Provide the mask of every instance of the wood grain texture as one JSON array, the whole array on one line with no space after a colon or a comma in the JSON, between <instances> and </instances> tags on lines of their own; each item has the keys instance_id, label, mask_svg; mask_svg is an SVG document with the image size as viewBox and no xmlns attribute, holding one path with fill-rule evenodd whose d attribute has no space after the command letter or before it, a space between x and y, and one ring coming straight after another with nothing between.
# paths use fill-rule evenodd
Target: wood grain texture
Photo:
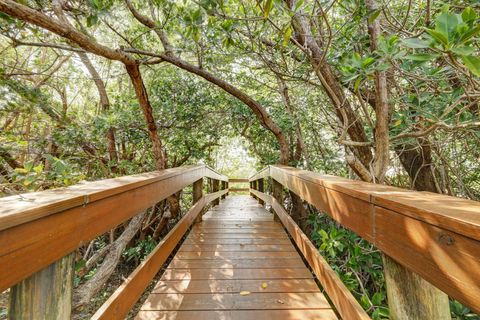
<instances>
[{"instance_id":1,"label":"wood grain texture","mask_svg":"<svg viewBox=\"0 0 480 320\"><path fill-rule=\"evenodd\" d=\"M260 293L254 292L247 295L241 295L237 293L191 294L151 294L141 308L141 310L160 310L164 311L189 310L258 310L305 309L330 309L330 306L322 293L318 292L300 293Z\"/></svg>"},{"instance_id":2,"label":"wood grain texture","mask_svg":"<svg viewBox=\"0 0 480 320\"><path fill-rule=\"evenodd\" d=\"M320 310L230 310L226 311L222 310L212 311L140 311L135 319L136 320L229 320L233 319L238 320L251 320L255 319L270 320L333 320L338 319L332 310L322 309Z\"/></svg>"},{"instance_id":3,"label":"wood grain texture","mask_svg":"<svg viewBox=\"0 0 480 320\"><path fill-rule=\"evenodd\" d=\"M180 280L189 279L204 280L227 279L259 279L257 280L266 279L310 279L314 277L308 269L296 268L266 269L224 269L194 269L190 270L182 269L167 269L162 276L160 280Z\"/></svg>"},{"instance_id":4,"label":"wood grain texture","mask_svg":"<svg viewBox=\"0 0 480 320\"><path fill-rule=\"evenodd\" d=\"M257 315L263 318L275 315L282 317L307 316L314 319L318 318L337 319L330 306L318 287L312 275L290 241L280 222L273 222L273 215L257 205L252 205L252 199L247 196L236 196L228 199L217 207L212 208L201 223L195 225L147 299L136 319L147 317L167 317L174 319L191 316L187 313L193 310L198 318L224 316L228 319L235 320ZM251 220L250 215L253 211L257 217L270 219L267 221ZM224 221L221 217L231 217L236 220ZM247 313L239 313L234 311L244 311ZM302 309L309 312L301 313Z\"/></svg>"},{"instance_id":5,"label":"wood grain texture","mask_svg":"<svg viewBox=\"0 0 480 320\"><path fill-rule=\"evenodd\" d=\"M75 254L72 253L55 262L12 287L10 292L9 319L23 320L36 319L43 319L62 320L71 318Z\"/></svg>"},{"instance_id":6,"label":"wood grain texture","mask_svg":"<svg viewBox=\"0 0 480 320\"><path fill-rule=\"evenodd\" d=\"M426 192L418 192L331 176L283 166L270 166L268 171L273 178L308 202L330 215L334 219L376 246L392 258L448 294L476 311L480 313L480 284L479 280L480 260L476 258L480 256L480 203L474 201ZM258 191L252 190L256 197L262 198Z\"/></svg>"},{"instance_id":7,"label":"wood grain texture","mask_svg":"<svg viewBox=\"0 0 480 320\"><path fill-rule=\"evenodd\" d=\"M159 281L156 285L152 292L155 293L181 293L185 294L192 293L237 293L245 291L261 293L288 292L321 292L313 279L275 279L271 280L265 279L261 279L253 280L249 279L247 280L187 280L165 281ZM265 284L264 288L261 284Z\"/></svg>"},{"instance_id":8,"label":"wood grain texture","mask_svg":"<svg viewBox=\"0 0 480 320\"><path fill-rule=\"evenodd\" d=\"M218 178L225 179L204 166L189 166L144 174L92 182L61 189L8 197L0 199L0 275L0 292L61 258L92 239L104 233L142 211L204 176L214 176ZM207 202L227 193L226 189L212 195L206 195Z\"/></svg>"}]
</instances>

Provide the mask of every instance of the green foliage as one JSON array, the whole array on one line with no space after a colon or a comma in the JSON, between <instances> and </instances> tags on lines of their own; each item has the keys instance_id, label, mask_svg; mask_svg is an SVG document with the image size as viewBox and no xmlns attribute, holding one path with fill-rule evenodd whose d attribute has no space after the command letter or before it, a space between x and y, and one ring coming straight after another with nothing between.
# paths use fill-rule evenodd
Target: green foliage
<instances>
[{"instance_id":1,"label":"green foliage","mask_svg":"<svg viewBox=\"0 0 480 320\"><path fill-rule=\"evenodd\" d=\"M460 15L451 11L447 5L435 18L435 28L423 28L427 34L422 39L416 38L406 39L402 42L407 47L415 49L429 49L437 53L428 52L409 55L406 58L411 60L424 62L434 60L441 56L440 52L444 54L445 59L450 60L455 64L460 59L467 68L476 76L480 76L480 58L475 54L476 52L473 42L475 38L480 32L480 25L478 25L478 19L475 10L470 7L466 7Z\"/></svg>"},{"instance_id":2,"label":"green foliage","mask_svg":"<svg viewBox=\"0 0 480 320\"><path fill-rule=\"evenodd\" d=\"M78 168L73 167L72 165L58 158L49 155L45 155L45 161L48 162L50 169L45 171L43 162L37 165L30 161L25 162L23 168L17 168L15 169L12 177L15 183L20 184L28 190L35 191L56 187L67 186L75 184L85 179L87 177L78 171Z\"/></svg>"},{"instance_id":3,"label":"green foliage","mask_svg":"<svg viewBox=\"0 0 480 320\"><path fill-rule=\"evenodd\" d=\"M128 248L122 253L123 257L128 261L126 262L135 260L138 264L138 261L143 261L148 255L156 246L157 242L150 237L152 236L147 236L145 239L138 241L135 245Z\"/></svg>"},{"instance_id":4,"label":"green foliage","mask_svg":"<svg viewBox=\"0 0 480 320\"><path fill-rule=\"evenodd\" d=\"M452 315L452 319L457 320L480 320L480 316L479 316L475 314L468 308L464 306L460 303L458 301L452 300L450 302L450 308Z\"/></svg>"},{"instance_id":5,"label":"green foliage","mask_svg":"<svg viewBox=\"0 0 480 320\"><path fill-rule=\"evenodd\" d=\"M312 228L311 239L317 246L321 253L339 276L343 282L354 295L366 311L371 315L372 319L388 319L389 314L386 302L386 292L382 266L382 260L380 252L372 245L362 239L352 232L339 226L331 219L325 215L319 215L314 213L309 216L309 223Z\"/></svg>"}]
</instances>

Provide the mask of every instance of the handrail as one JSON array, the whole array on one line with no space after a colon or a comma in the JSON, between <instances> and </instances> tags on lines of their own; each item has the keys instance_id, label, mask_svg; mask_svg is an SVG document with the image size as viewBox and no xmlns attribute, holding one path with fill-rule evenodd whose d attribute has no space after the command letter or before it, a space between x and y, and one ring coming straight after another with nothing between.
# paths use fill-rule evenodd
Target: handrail
<instances>
[{"instance_id":1,"label":"handrail","mask_svg":"<svg viewBox=\"0 0 480 320\"><path fill-rule=\"evenodd\" d=\"M165 198L204 177L228 182L228 178L221 175L204 165L182 167L117 178L85 183L65 188L0 198L0 292L6 289L61 258L87 242L104 233Z\"/></svg>"},{"instance_id":2,"label":"handrail","mask_svg":"<svg viewBox=\"0 0 480 320\"><path fill-rule=\"evenodd\" d=\"M324 175L285 166L273 165L265 168L262 172L251 177L250 181L270 177L331 217L345 227L350 229L407 268L418 274L452 297L467 305L476 312L480 312L480 246L480 203L474 201L426 192L419 192L347 179L328 175Z\"/></svg>"},{"instance_id":3,"label":"handrail","mask_svg":"<svg viewBox=\"0 0 480 320\"><path fill-rule=\"evenodd\" d=\"M229 178L229 182L232 183L248 183L249 181L249 179L247 178Z\"/></svg>"}]
</instances>

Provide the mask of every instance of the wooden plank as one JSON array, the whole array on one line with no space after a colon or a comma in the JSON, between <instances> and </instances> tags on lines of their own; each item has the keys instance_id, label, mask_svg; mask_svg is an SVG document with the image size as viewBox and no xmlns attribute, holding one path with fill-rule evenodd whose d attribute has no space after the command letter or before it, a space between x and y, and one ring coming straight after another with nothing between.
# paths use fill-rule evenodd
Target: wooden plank
<instances>
[{"instance_id":1,"label":"wooden plank","mask_svg":"<svg viewBox=\"0 0 480 320\"><path fill-rule=\"evenodd\" d=\"M169 256L197 216L206 204L208 199L213 201L212 194L207 194L198 200L167 235L163 238L152 252L147 257L130 275L124 282L97 311L91 319L117 319L124 318L128 313L130 309L140 297L145 289ZM221 196L221 193L215 193L217 198Z\"/></svg>"},{"instance_id":2,"label":"wooden plank","mask_svg":"<svg viewBox=\"0 0 480 320\"><path fill-rule=\"evenodd\" d=\"M366 320L370 318L343 283L338 276L321 255L317 249L310 241L284 209L274 198L263 193L257 192L257 196L262 198L265 202L271 204L281 221L292 237L305 258L314 272L331 300L337 309L342 318L347 319L357 319Z\"/></svg>"},{"instance_id":3,"label":"wooden plank","mask_svg":"<svg viewBox=\"0 0 480 320\"><path fill-rule=\"evenodd\" d=\"M282 244L266 245L247 245L249 244L241 245L242 244L237 245L235 244L231 245L225 244L227 245L211 245L205 244L195 245L185 244L180 248L179 252L194 251L213 251L217 252L226 251L295 251L295 248L290 244L286 245Z\"/></svg>"},{"instance_id":4,"label":"wooden plank","mask_svg":"<svg viewBox=\"0 0 480 320\"><path fill-rule=\"evenodd\" d=\"M222 175L212 168L208 166L205 166L205 171L204 176L208 178L210 178L216 180L228 182L228 177L224 175Z\"/></svg>"},{"instance_id":5,"label":"wooden plank","mask_svg":"<svg viewBox=\"0 0 480 320\"><path fill-rule=\"evenodd\" d=\"M189 234L188 239L196 240L203 239L205 240L210 239L288 239L287 233L269 233L265 234L239 233L205 233L201 235L199 234ZM272 219L272 217L269 218Z\"/></svg>"},{"instance_id":6,"label":"wooden plank","mask_svg":"<svg viewBox=\"0 0 480 320\"><path fill-rule=\"evenodd\" d=\"M197 280L210 279L212 280L217 279L290 279L309 279L313 277L309 270L305 268L281 268L277 269L194 269L190 270L180 269L167 269L162 276L160 280L176 280L193 279Z\"/></svg>"},{"instance_id":7,"label":"wooden plank","mask_svg":"<svg viewBox=\"0 0 480 320\"><path fill-rule=\"evenodd\" d=\"M158 294L154 293L149 296L144 304L140 310L165 310L163 311L176 310L243 310L258 309L262 310L301 309L330 309L329 305L322 293L314 293L252 293L248 295L232 294L227 293L221 294Z\"/></svg>"},{"instance_id":8,"label":"wooden plank","mask_svg":"<svg viewBox=\"0 0 480 320\"><path fill-rule=\"evenodd\" d=\"M247 192L251 189L247 188L229 188L229 191L232 192Z\"/></svg>"},{"instance_id":9,"label":"wooden plank","mask_svg":"<svg viewBox=\"0 0 480 320\"><path fill-rule=\"evenodd\" d=\"M268 292L320 292L317 283L312 279L260 279L256 280L188 280L166 281L159 281L155 286L151 293L180 293L184 294L201 293L237 293L244 291L263 293Z\"/></svg>"},{"instance_id":10,"label":"wooden plank","mask_svg":"<svg viewBox=\"0 0 480 320\"><path fill-rule=\"evenodd\" d=\"M252 176L249 179L250 182L258 180L258 179L267 178L270 176L270 170L271 166L268 166L256 173Z\"/></svg>"},{"instance_id":11,"label":"wooden plank","mask_svg":"<svg viewBox=\"0 0 480 320\"><path fill-rule=\"evenodd\" d=\"M238 229L249 231L259 230L261 232L284 232L283 227L279 225L265 226L256 226L240 225L236 225L214 226L206 227L198 226L194 227L193 231L203 233L218 233L223 231L230 232L237 232Z\"/></svg>"},{"instance_id":12,"label":"wooden plank","mask_svg":"<svg viewBox=\"0 0 480 320\"><path fill-rule=\"evenodd\" d=\"M286 236L282 238L265 238L261 239L251 238L224 239L220 238L205 239L201 237L199 238L193 238L189 237L183 242L186 244L245 244L287 244L291 243L289 239Z\"/></svg>"},{"instance_id":13,"label":"wooden plank","mask_svg":"<svg viewBox=\"0 0 480 320\"><path fill-rule=\"evenodd\" d=\"M192 234L197 235L212 234L219 233L217 234L226 233L249 234L272 234L274 233L285 234L284 230L279 228L273 229L248 228L219 228L217 229L211 228L209 229L198 229L192 230Z\"/></svg>"},{"instance_id":14,"label":"wooden plank","mask_svg":"<svg viewBox=\"0 0 480 320\"><path fill-rule=\"evenodd\" d=\"M453 232L446 231L443 229L406 216L400 215L392 211L377 207L375 211L376 231L375 245L382 251L409 269L416 272L422 277L469 307L476 312L480 312L480 272L480 242Z\"/></svg>"},{"instance_id":15,"label":"wooden plank","mask_svg":"<svg viewBox=\"0 0 480 320\"><path fill-rule=\"evenodd\" d=\"M194 228L204 229L213 228L225 228L240 227L244 227L253 228L251 227L269 228L273 227L278 228L284 228L281 224L271 221L266 221L254 222L242 220L234 221L216 221L206 220L194 225Z\"/></svg>"},{"instance_id":16,"label":"wooden plank","mask_svg":"<svg viewBox=\"0 0 480 320\"><path fill-rule=\"evenodd\" d=\"M319 196L320 187L337 191L399 213L463 235L480 241L480 202L454 197L427 192L419 192L388 186L369 183L331 176L321 175L308 171L282 166L269 166L272 177L307 201L308 193L316 188L318 190L309 194L313 197Z\"/></svg>"},{"instance_id":17,"label":"wooden plank","mask_svg":"<svg viewBox=\"0 0 480 320\"><path fill-rule=\"evenodd\" d=\"M70 187L5 197L0 199L0 230L2 230L72 208L83 205L142 187L151 184L167 180L171 183L175 177L192 175L197 176L202 176L205 170L203 166L186 166L184 167L176 168L110 179L101 180L92 182L86 182ZM172 193L176 191L176 186L172 185Z\"/></svg>"},{"instance_id":18,"label":"wooden plank","mask_svg":"<svg viewBox=\"0 0 480 320\"><path fill-rule=\"evenodd\" d=\"M236 252L226 252L204 251L193 251L189 252L179 252L176 254L176 258L181 259L216 259L220 260L227 259L260 259L283 258L298 258L298 256L295 252L291 251L274 251L272 252L266 251Z\"/></svg>"},{"instance_id":19,"label":"wooden plank","mask_svg":"<svg viewBox=\"0 0 480 320\"><path fill-rule=\"evenodd\" d=\"M225 310L208 311L140 311L135 318L137 320L225 320L229 319L242 320L250 320L254 319L271 320L336 320L337 318L335 314L332 310L324 309L318 310L232 310L224 311Z\"/></svg>"},{"instance_id":20,"label":"wooden plank","mask_svg":"<svg viewBox=\"0 0 480 320\"><path fill-rule=\"evenodd\" d=\"M283 258L267 259L269 258L261 259L224 259L220 260L210 259L203 260L193 259L180 259L174 258L169 265L168 268L173 269L201 269L218 268L216 269L245 268L250 269L259 268L263 269L284 267L289 268L301 268L305 266L302 260L298 257L296 258Z\"/></svg>"},{"instance_id":21,"label":"wooden plank","mask_svg":"<svg viewBox=\"0 0 480 320\"><path fill-rule=\"evenodd\" d=\"M248 183L249 181L249 179L247 178L229 178L229 183Z\"/></svg>"}]
</instances>

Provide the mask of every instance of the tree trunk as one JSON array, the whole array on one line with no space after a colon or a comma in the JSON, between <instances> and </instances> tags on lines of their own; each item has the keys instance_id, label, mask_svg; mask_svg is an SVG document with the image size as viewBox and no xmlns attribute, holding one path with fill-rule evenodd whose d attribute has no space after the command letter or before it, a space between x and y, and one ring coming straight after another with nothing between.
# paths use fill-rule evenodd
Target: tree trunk
<instances>
[{"instance_id":1,"label":"tree trunk","mask_svg":"<svg viewBox=\"0 0 480 320\"><path fill-rule=\"evenodd\" d=\"M441 193L437 186L431 151L431 148L428 141L418 139L419 144L409 143L396 147L395 151L399 157L402 164L409 176L414 189L418 191L428 191L437 193Z\"/></svg>"},{"instance_id":2,"label":"tree trunk","mask_svg":"<svg viewBox=\"0 0 480 320\"><path fill-rule=\"evenodd\" d=\"M77 288L77 289L74 295L74 308L78 308L89 303L92 298L103 286L113 273L120 259L123 251L127 245L135 235L140 228L146 212L142 212L133 218L120 236L112 245L102 264L92 278Z\"/></svg>"},{"instance_id":3,"label":"tree trunk","mask_svg":"<svg viewBox=\"0 0 480 320\"><path fill-rule=\"evenodd\" d=\"M99 95L102 112L107 113L110 107L110 104L108 96L105 85L103 81L86 53L82 52L78 52L77 54L89 72L97 88ZM118 157L116 148L115 133L114 128L110 127L107 131L106 137L107 141L107 149L109 154L109 158L115 165L118 161Z\"/></svg>"}]
</instances>

